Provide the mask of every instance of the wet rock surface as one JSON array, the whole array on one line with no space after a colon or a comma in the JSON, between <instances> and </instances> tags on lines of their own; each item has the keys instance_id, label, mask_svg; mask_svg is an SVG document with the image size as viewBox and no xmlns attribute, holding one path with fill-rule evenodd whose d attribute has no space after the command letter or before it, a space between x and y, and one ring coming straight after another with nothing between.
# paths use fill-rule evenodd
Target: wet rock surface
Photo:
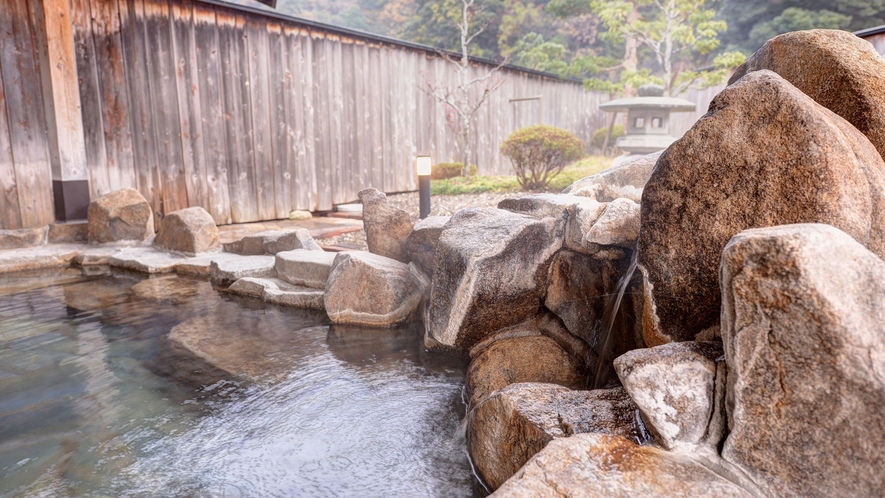
<instances>
[{"instance_id":1,"label":"wet rock surface","mask_svg":"<svg viewBox=\"0 0 885 498\"><path fill-rule=\"evenodd\" d=\"M213 259L210 265L210 279L213 285L221 287L227 287L240 278L248 277L263 278L276 277L275 262L275 256L241 256L235 258Z\"/></svg>"},{"instance_id":2,"label":"wet rock surface","mask_svg":"<svg viewBox=\"0 0 885 498\"><path fill-rule=\"evenodd\" d=\"M138 272L152 274L167 273L175 271L175 266L180 263L185 262L186 258L182 256L160 251L150 247L138 247L134 248L128 248L112 254L108 262L110 266Z\"/></svg>"},{"instance_id":3,"label":"wet rock surface","mask_svg":"<svg viewBox=\"0 0 885 498\"><path fill-rule=\"evenodd\" d=\"M132 286L130 290L133 296L139 299L145 299L157 302L167 302L176 305L188 304L199 292L199 288L185 278L172 277L174 278L153 278L144 280Z\"/></svg>"},{"instance_id":4,"label":"wet rock surface","mask_svg":"<svg viewBox=\"0 0 885 498\"><path fill-rule=\"evenodd\" d=\"M514 383L535 382L555 384L575 389L585 388L588 380L584 366L581 362L567 354L553 339L539 335L538 331L526 330L526 334L535 334L518 337L509 337L496 340L473 355L466 376L466 388L470 406L475 407L495 391Z\"/></svg>"},{"instance_id":5,"label":"wet rock surface","mask_svg":"<svg viewBox=\"0 0 885 498\"><path fill-rule=\"evenodd\" d=\"M325 288L324 306L331 320L334 324L349 325L359 325L373 327L387 327L405 323L416 318L418 309L422 299L423 291L421 284L412 275L407 264L375 254L358 251L340 253L336 256Z\"/></svg>"},{"instance_id":6,"label":"wet rock surface","mask_svg":"<svg viewBox=\"0 0 885 498\"><path fill-rule=\"evenodd\" d=\"M280 252L275 255L275 268L279 278L292 284L319 289L325 289L336 254L329 252L300 249L290 251Z\"/></svg>"},{"instance_id":7,"label":"wet rock surface","mask_svg":"<svg viewBox=\"0 0 885 498\"><path fill-rule=\"evenodd\" d=\"M827 225L805 224L744 231L731 239L722 257L723 326L722 333L728 367L728 421L730 432L722 450L722 458L743 468L769 496L876 496L885 488L885 426L880 409L885 403L885 307L885 262L843 232Z\"/></svg>"},{"instance_id":8,"label":"wet rock surface","mask_svg":"<svg viewBox=\"0 0 885 498\"><path fill-rule=\"evenodd\" d=\"M522 383L510 385L493 393L473 410L469 417L468 446L475 465L485 480L494 490L513 475L533 456L555 438L569 437L575 434L592 432L619 435L635 441L639 436L634 425L636 406L622 388L606 390L578 391L557 385L540 383Z\"/></svg>"},{"instance_id":9,"label":"wet rock surface","mask_svg":"<svg viewBox=\"0 0 885 498\"><path fill-rule=\"evenodd\" d=\"M83 251L89 246L77 245L60 245L50 245L33 248L26 248L0 251L0 274L47 268L68 266Z\"/></svg>"},{"instance_id":10,"label":"wet rock surface","mask_svg":"<svg viewBox=\"0 0 885 498\"><path fill-rule=\"evenodd\" d=\"M162 225L153 243L155 247L192 255L199 253L215 252L219 250L221 246L218 230L212 217L203 207L190 207L169 214L164 217Z\"/></svg>"},{"instance_id":11,"label":"wet rock surface","mask_svg":"<svg viewBox=\"0 0 885 498\"><path fill-rule=\"evenodd\" d=\"M324 291L302 286L293 285L283 280L276 278L261 278L243 277L226 289L231 293L259 298L268 303L305 309L324 310Z\"/></svg>"},{"instance_id":12,"label":"wet rock surface","mask_svg":"<svg viewBox=\"0 0 885 498\"><path fill-rule=\"evenodd\" d=\"M112 192L90 202L88 209L88 241L92 244L112 242L126 242L139 243L154 235L154 222L151 207L145 199L137 190L127 188Z\"/></svg>"},{"instance_id":13,"label":"wet rock surface","mask_svg":"<svg viewBox=\"0 0 885 498\"><path fill-rule=\"evenodd\" d=\"M542 302L549 266L555 254L562 247L562 232L554 218L540 219L499 209L464 209L457 213L446 226L438 242L436 263L429 307L428 332L431 338L444 347L459 349L468 349L495 331L518 324L536 315Z\"/></svg>"},{"instance_id":14,"label":"wet rock surface","mask_svg":"<svg viewBox=\"0 0 885 498\"><path fill-rule=\"evenodd\" d=\"M659 443L669 450L681 443L698 444L706 434L714 409L714 392L717 370L717 362L725 360L721 345L717 343L680 342L649 348L633 350L615 359L614 367L623 386L638 406L648 429Z\"/></svg>"},{"instance_id":15,"label":"wet rock surface","mask_svg":"<svg viewBox=\"0 0 885 498\"><path fill-rule=\"evenodd\" d=\"M736 70L728 83L733 83L748 73L760 70L770 70L777 73L820 104L841 116L867 136L881 155L885 156L885 61L869 42L845 31L817 29L783 34L771 39Z\"/></svg>"},{"instance_id":16,"label":"wet rock surface","mask_svg":"<svg viewBox=\"0 0 885 498\"><path fill-rule=\"evenodd\" d=\"M642 196L639 261L647 278L646 289L651 301L644 304L643 332L646 345L693 339L699 332L718 325L720 309L718 278L720 254L730 238L744 229L793 223L824 222L840 228L877 254L885 256L885 164L869 140L848 122L821 106L772 71L752 72L720 93L711 103L709 112L661 156Z\"/></svg>"},{"instance_id":17,"label":"wet rock surface","mask_svg":"<svg viewBox=\"0 0 885 498\"><path fill-rule=\"evenodd\" d=\"M621 436L603 434L587 433L565 438L558 438L552 441L494 493L495 497L543 498L620 496L635 497L749 497L753 496L735 484L715 474L704 467L681 456L653 446L641 446Z\"/></svg>"},{"instance_id":18,"label":"wet rock surface","mask_svg":"<svg viewBox=\"0 0 885 498\"><path fill-rule=\"evenodd\" d=\"M360 191L358 195L363 206L363 220L367 237L368 247L370 252L406 263L409 263L409 256L405 241L414 227L409 213L393 206L388 203L386 194L374 188L370 188Z\"/></svg>"}]
</instances>

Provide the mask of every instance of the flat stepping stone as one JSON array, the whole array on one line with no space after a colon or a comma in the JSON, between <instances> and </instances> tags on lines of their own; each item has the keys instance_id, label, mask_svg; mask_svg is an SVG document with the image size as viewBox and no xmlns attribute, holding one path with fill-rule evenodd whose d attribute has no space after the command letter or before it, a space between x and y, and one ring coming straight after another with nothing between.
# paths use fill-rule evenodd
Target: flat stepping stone
<instances>
[{"instance_id":1,"label":"flat stepping stone","mask_svg":"<svg viewBox=\"0 0 885 498\"><path fill-rule=\"evenodd\" d=\"M89 248L84 245L60 244L18 249L0 251L0 273L6 273L24 271L45 268L69 266L74 259L83 251Z\"/></svg>"},{"instance_id":2,"label":"flat stepping stone","mask_svg":"<svg viewBox=\"0 0 885 498\"><path fill-rule=\"evenodd\" d=\"M223 244L225 251L242 255L255 255L276 254L280 252L302 249L317 251L322 251L322 247L312 238L308 230L304 229L296 229L294 230L268 230L249 235L239 240Z\"/></svg>"},{"instance_id":3,"label":"flat stepping stone","mask_svg":"<svg viewBox=\"0 0 885 498\"><path fill-rule=\"evenodd\" d=\"M181 275L189 275L205 277L210 277L210 266L213 261L220 261L238 258L242 256L226 253L211 253L188 258L175 265L175 272Z\"/></svg>"},{"instance_id":4,"label":"flat stepping stone","mask_svg":"<svg viewBox=\"0 0 885 498\"><path fill-rule=\"evenodd\" d=\"M210 269L210 279L213 285L223 287L227 287L242 278L246 277L265 278L276 277L276 271L274 268L275 260L274 256L239 256L221 259L216 259L211 262Z\"/></svg>"},{"instance_id":5,"label":"flat stepping stone","mask_svg":"<svg viewBox=\"0 0 885 498\"><path fill-rule=\"evenodd\" d=\"M114 255L123 249L120 247L90 247L82 252L74 259L74 263L80 266L106 266L110 264L110 260Z\"/></svg>"},{"instance_id":6,"label":"flat stepping stone","mask_svg":"<svg viewBox=\"0 0 885 498\"><path fill-rule=\"evenodd\" d=\"M336 253L299 249L290 251L281 252L276 255L275 266L279 278L291 284L319 289L325 289Z\"/></svg>"},{"instance_id":7,"label":"flat stepping stone","mask_svg":"<svg viewBox=\"0 0 885 498\"><path fill-rule=\"evenodd\" d=\"M260 298L268 303L307 309L324 310L323 297L325 291L290 284L277 278L259 278L245 277L234 282L227 290L232 293Z\"/></svg>"},{"instance_id":8,"label":"flat stepping stone","mask_svg":"<svg viewBox=\"0 0 885 498\"><path fill-rule=\"evenodd\" d=\"M175 265L180 263L186 259L182 256L160 251L149 247L126 248L112 256L109 261L110 266L116 267L149 274L166 273L175 271Z\"/></svg>"}]
</instances>

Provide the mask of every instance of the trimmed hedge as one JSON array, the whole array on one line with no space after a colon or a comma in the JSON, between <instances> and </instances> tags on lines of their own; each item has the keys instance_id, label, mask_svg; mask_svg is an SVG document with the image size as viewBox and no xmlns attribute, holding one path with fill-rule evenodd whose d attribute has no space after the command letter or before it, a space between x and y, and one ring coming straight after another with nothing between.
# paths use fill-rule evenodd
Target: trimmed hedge
<instances>
[{"instance_id":1,"label":"trimmed hedge","mask_svg":"<svg viewBox=\"0 0 885 498\"><path fill-rule=\"evenodd\" d=\"M431 172L431 180L441 180L453 178L461 176L463 171L463 163L457 162L450 162L446 163L439 163L433 166ZM470 172L471 176L475 176L477 172L477 165L471 165Z\"/></svg>"},{"instance_id":2,"label":"trimmed hedge","mask_svg":"<svg viewBox=\"0 0 885 498\"><path fill-rule=\"evenodd\" d=\"M535 125L515 131L505 140L500 149L502 153L509 158L513 164L518 181L524 190L541 190L545 188L548 182L560 172L570 163L584 156L584 143L570 131L546 125Z\"/></svg>"}]
</instances>

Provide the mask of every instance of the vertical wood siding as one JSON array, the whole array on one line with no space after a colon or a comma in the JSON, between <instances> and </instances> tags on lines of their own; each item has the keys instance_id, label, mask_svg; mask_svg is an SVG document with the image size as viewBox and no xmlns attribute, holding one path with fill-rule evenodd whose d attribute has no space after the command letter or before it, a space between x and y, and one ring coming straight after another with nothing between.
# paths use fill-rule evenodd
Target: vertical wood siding
<instances>
[{"instance_id":1,"label":"vertical wood siding","mask_svg":"<svg viewBox=\"0 0 885 498\"><path fill-rule=\"evenodd\" d=\"M304 24L193 0L71 0L73 29L87 150L87 168L92 199L123 186L139 189L159 216L189 206L202 206L221 224L285 218L294 209L329 210L336 204L357 200L357 191L370 186L389 192L415 190L418 185L413 163L417 154L431 154L435 162L458 161L461 155L455 134L448 128L447 110L421 90L426 82L456 82L451 66L434 52L369 38L365 39ZM35 20L26 0L8 0L14 8L0 10L0 228L38 226L52 221L51 175L40 88L39 58L33 44ZM608 121L597 106L610 96L583 90L579 84L515 70L502 69L503 84L475 118L475 162L483 174L508 174L511 165L498 151L501 141L516 129L541 122L571 130L586 140ZM700 103L699 112L674 118L674 133L681 134L701 115L718 88L685 96ZM514 98L539 96L544 101L509 102ZM472 69L478 77L490 68L481 63Z\"/></svg>"}]
</instances>

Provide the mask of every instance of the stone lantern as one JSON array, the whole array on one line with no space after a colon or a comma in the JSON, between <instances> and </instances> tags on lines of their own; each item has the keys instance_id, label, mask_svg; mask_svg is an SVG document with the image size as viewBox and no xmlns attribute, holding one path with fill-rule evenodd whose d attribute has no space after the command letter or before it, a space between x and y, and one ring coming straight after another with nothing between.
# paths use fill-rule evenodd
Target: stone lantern
<instances>
[{"instance_id":1,"label":"stone lantern","mask_svg":"<svg viewBox=\"0 0 885 498\"><path fill-rule=\"evenodd\" d=\"M627 114L627 125L624 135L618 138L617 147L631 154L648 154L665 149L677 139L669 134L669 122L670 114L674 112L695 112L696 104L687 100L673 97L663 97L664 88L658 85L644 85L638 89L638 97L618 99L599 105L600 109L607 112L623 112Z\"/></svg>"}]
</instances>

